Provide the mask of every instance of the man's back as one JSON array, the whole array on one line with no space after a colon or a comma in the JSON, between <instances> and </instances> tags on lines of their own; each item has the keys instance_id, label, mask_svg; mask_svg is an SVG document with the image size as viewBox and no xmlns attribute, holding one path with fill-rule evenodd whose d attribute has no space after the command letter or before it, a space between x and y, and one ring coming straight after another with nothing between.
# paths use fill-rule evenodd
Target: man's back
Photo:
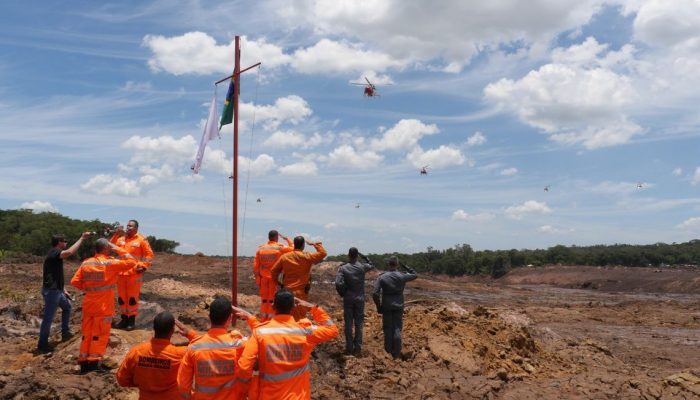
<instances>
[{"instance_id":1,"label":"man's back","mask_svg":"<svg viewBox=\"0 0 700 400\"><path fill-rule=\"evenodd\" d=\"M373 296L378 296L381 291L382 299L381 304L383 310L398 310L403 308L404 304L404 298L403 293L406 282L416 279L417 275L414 273L406 273L398 271L388 271L380 275L375 284Z\"/></svg>"},{"instance_id":2,"label":"man's back","mask_svg":"<svg viewBox=\"0 0 700 400\"><path fill-rule=\"evenodd\" d=\"M345 284L345 291L343 298L345 302L361 301L365 301L365 276L366 272L373 268L371 264L365 264L358 262L348 263L341 266L338 271L338 275L336 278L336 283L341 277Z\"/></svg>"},{"instance_id":3,"label":"man's back","mask_svg":"<svg viewBox=\"0 0 700 400\"><path fill-rule=\"evenodd\" d=\"M254 328L252 336L248 342L238 365L248 374L252 372L253 366L257 360L260 373L260 385L259 394L261 399L280 399L287 400L310 399L310 359L313 348L318 344L332 339L338 335L337 327L333 323L327 313L319 308L315 307L310 310L319 325L315 326L306 318L297 321L290 315L277 315L271 320L263 323Z\"/></svg>"},{"instance_id":4,"label":"man's back","mask_svg":"<svg viewBox=\"0 0 700 400\"><path fill-rule=\"evenodd\" d=\"M128 387L139 387L139 400L175 399L179 397L177 385L177 374L182 359L188 348L184 346L175 346L171 344L169 339L155 339L136 345L131 349L118 369L116 376L120 385Z\"/></svg>"},{"instance_id":5,"label":"man's back","mask_svg":"<svg viewBox=\"0 0 700 400\"><path fill-rule=\"evenodd\" d=\"M224 399L233 398L247 392L247 383L236 379L236 363L242 352L246 338L236 330L229 332L222 328L212 328L204 335L192 341L188 348L178 372L177 381L180 394L183 398L188 398L193 393L192 399Z\"/></svg>"},{"instance_id":6,"label":"man's back","mask_svg":"<svg viewBox=\"0 0 700 400\"><path fill-rule=\"evenodd\" d=\"M321 244L317 242L316 246L317 253L308 253L301 250L295 250L282 255L272 268L272 278L276 279L280 273L284 273L284 287L294 290L303 290L305 285L308 283L310 274L311 266L322 261L325 257L327 253Z\"/></svg>"}]
</instances>

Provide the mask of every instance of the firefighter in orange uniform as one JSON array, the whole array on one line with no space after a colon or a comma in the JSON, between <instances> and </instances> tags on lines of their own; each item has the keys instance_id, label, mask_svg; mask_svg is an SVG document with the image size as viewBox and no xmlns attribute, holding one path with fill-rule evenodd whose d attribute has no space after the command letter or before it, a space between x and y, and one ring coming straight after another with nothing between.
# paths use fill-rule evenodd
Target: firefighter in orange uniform
<instances>
[{"instance_id":1,"label":"firefighter in orange uniform","mask_svg":"<svg viewBox=\"0 0 700 400\"><path fill-rule=\"evenodd\" d=\"M121 363L116 375L119 385L125 387L139 387L139 400L177 399L179 395L176 378L181 361L187 349L185 346L175 346L169 341L177 326L179 332L189 340L193 340L198 334L193 330L188 329L168 312L164 311L155 316L153 323L154 336L150 341L139 344L132 348Z\"/></svg>"},{"instance_id":2,"label":"firefighter in orange uniform","mask_svg":"<svg viewBox=\"0 0 700 400\"><path fill-rule=\"evenodd\" d=\"M251 378L256 361L259 369L259 399L307 400L311 398L311 353L316 345L330 340L338 336L339 332L336 326L325 311L316 305L295 297L289 290L281 289L276 292L273 305L276 315L272 320L259 323L251 313L239 308L234 308L238 316L247 320L253 334L246 343L243 353L238 362L239 373L242 378ZM296 304L300 306L308 307L317 325L305 318L297 321L292 317L291 312Z\"/></svg>"},{"instance_id":3,"label":"firefighter in orange uniform","mask_svg":"<svg viewBox=\"0 0 700 400\"><path fill-rule=\"evenodd\" d=\"M117 282L121 320L115 327L118 329L134 330L135 326L135 320L138 313L138 309L141 285L142 285L143 274L126 273L120 275L118 282ZM147 239L138 233L139 222L135 220L130 220L127 224L125 234L121 235L119 229L109 241L122 249L116 252L121 256L125 252L138 260L141 273L150 267L154 256L153 252Z\"/></svg>"},{"instance_id":4,"label":"firefighter in orange uniform","mask_svg":"<svg viewBox=\"0 0 700 400\"><path fill-rule=\"evenodd\" d=\"M320 262L324 259L327 253L320 242L307 242L316 249L316 253L306 253L303 251L305 246L305 239L301 236L294 237L294 251L282 255L273 266L271 271L272 279L278 283L280 273L284 274L282 286L290 290L294 296L303 300L308 300L308 296L310 289L310 274L311 266ZM301 305L297 305L292 312L292 315L297 321L305 317L308 309Z\"/></svg>"},{"instance_id":5,"label":"firefighter in orange uniform","mask_svg":"<svg viewBox=\"0 0 700 400\"><path fill-rule=\"evenodd\" d=\"M238 374L237 362L242 353L246 338L237 329L227 333L227 328L232 322L232 309L231 302L225 298L219 297L210 304L209 314L211 327L206 334L193 340L190 344L182 360L177 377L178 390L182 399L203 399L212 400L245 398L249 385L249 379L241 379Z\"/></svg>"},{"instance_id":6,"label":"firefighter in orange uniform","mask_svg":"<svg viewBox=\"0 0 700 400\"><path fill-rule=\"evenodd\" d=\"M260 290L261 305L260 310L260 320L265 321L270 319L274 316L272 306L273 299L278 287L278 283L272 279L271 270L272 267L282 254L289 252L293 250L292 243L290 239L282 235L281 237L287 242L287 247L278 242L280 235L276 230L271 230L268 234L268 242L259 246L254 259L254 271L256 282Z\"/></svg>"},{"instance_id":7,"label":"firefighter in orange uniform","mask_svg":"<svg viewBox=\"0 0 700 400\"><path fill-rule=\"evenodd\" d=\"M134 273L138 262L132 258L121 260L116 259L109 256L111 249L109 240L101 238L96 241L96 255L84 260L71 280L71 284L78 289L85 291L82 308L82 339L80 347L79 361L81 374L97 370L99 362L104 354L108 343L114 306L114 293L115 285L119 273L128 271Z\"/></svg>"}]
</instances>

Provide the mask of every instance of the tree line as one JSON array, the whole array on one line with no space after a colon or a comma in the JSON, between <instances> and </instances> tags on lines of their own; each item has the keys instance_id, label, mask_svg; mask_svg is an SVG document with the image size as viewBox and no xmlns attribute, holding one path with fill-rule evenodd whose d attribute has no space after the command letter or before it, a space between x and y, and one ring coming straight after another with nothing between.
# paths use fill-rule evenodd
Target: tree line
<instances>
[{"instance_id":1,"label":"tree line","mask_svg":"<svg viewBox=\"0 0 700 400\"><path fill-rule=\"evenodd\" d=\"M35 213L29 209L21 209L17 210L0 210L0 259L9 256L30 254L37 256L45 256L49 248L52 235L57 234L64 234L70 247L84 231L96 231L96 237L102 236L104 229L112 224L103 222L97 219L88 221L72 219L55 212L47 212ZM162 252L173 253L180 243L170 240L148 236L146 236L154 252ZM77 252L77 257L81 259L94 255L94 246L83 244Z\"/></svg>"},{"instance_id":2,"label":"tree line","mask_svg":"<svg viewBox=\"0 0 700 400\"><path fill-rule=\"evenodd\" d=\"M700 240L695 239L688 242L667 244L661 243L646 245L628 245L624 244L581 246L567 246L559 245L544 249L523 249L474 251L469 244L460 244L444 250L439 250L429 247L423 252L411 254L369 254L368 256L377 267L384 268L386 259L392 255L397 255L402 262L421 272L427 272L452 276L473 275L489 275L496 278L504 275L512 268L529 266L558 265L622 266L637 267L662 267L674 265L700 265ZM348 258L344 255L328 257L329 260L344 261Z\"/></svg>"}]
</instances>

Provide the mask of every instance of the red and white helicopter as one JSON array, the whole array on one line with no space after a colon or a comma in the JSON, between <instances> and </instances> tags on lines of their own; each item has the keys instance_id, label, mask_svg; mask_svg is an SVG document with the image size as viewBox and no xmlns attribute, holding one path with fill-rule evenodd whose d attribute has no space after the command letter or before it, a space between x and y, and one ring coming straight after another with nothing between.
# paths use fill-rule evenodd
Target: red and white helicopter
<instances>
[{"instance_id":1,"label":"red and white helicopter","mask_svg":"<svg viewBox=\"0 0 700 400\"><path fill-rule=\"evenodd\" d=\"M359 85L364 86L364 90L363 92L364 96L369 97L380 97L380 95L377 91L376 85L369 81L368 77L364 77L366 83L360 82L351 82L352 85Z\"/></svg>"}]
</instances>

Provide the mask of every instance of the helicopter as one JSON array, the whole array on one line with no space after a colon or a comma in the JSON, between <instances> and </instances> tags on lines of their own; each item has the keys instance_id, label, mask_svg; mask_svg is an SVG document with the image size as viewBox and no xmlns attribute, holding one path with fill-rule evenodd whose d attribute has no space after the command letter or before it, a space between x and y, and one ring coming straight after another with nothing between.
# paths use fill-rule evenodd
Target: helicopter
<instances>
[{"instance_id":1,"label":"helicopter","mask_svg":"<svg viewBox=\"0 0 700 400\"><path fill-rule=\"evenodd\" d=\"M638 182L636 187L638 188L636 189L641 189L643 188L643 184L642 182Z\"/></svg>"},{"instance_id":2,"label":"helicopter","mask_svg":"<svg viewBox=\"0 0 700 400\"><path fill-rule=\"evenodd\" d=\"M261 203L262 202L261 198L257 198L257 203Z\"/></svg>"},{"instance_id":3,"label":"helicopter","mask_svg":"<svg viewBox=\"0 0 700 400\"><path fill-rule=\"evenodd\" d=\"M544 192L549 192L549 190L550 186L548 185L544 187Z\"/></svg>"},{"instance_id":4,"label":"helicopter","mask_svg":"<svg viewBox=\"0 0 700 400\"><path fill-rule=\"evenodd\" d=\"M363 95L367 97L378 97L381 95L376 91L376 86L372 83L371 83L367 77L364 77L366 83L358 82L351 82L351 84L356 85L360 85L364 86L364 88Z\"/></svg>"},{"instance_id":5,"label":"helicopter","mask_svg":"<svg viewBox=\"0 0 700 400\"><path fill-rule=\"evenodd\" d=\"M429 165L424 165L420 170L420 175L428 175L428 171Z\"/></svg>"}]
</instances>

